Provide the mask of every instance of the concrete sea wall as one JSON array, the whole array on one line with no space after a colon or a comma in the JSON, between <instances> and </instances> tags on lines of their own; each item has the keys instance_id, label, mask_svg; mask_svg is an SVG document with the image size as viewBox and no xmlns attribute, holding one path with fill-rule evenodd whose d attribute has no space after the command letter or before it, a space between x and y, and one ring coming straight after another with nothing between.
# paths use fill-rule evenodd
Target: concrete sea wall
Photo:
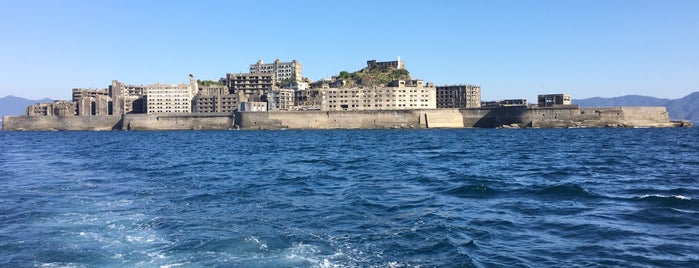
<instances>
[{"instance_id":1,"label":"concrete sea wall","mask_svg":"<svg viewBox=\"0 0 699 268\"><path fill-rule=\"evenodd\" d=\"M82 116L25 116L3 116L3 130L40 130L44 131L57 130L110 130L119 128L122 116L116 115Z\"/></svg>"},{"instance_id":2,"label":"concrete sea wall","mask_svg":"<svg viewBox=\"0 0 699 268\"><path fill-rule=\"evenodd\" d=\"M384 110L362 111L300 111L250 112L240 112L235 115L236 125L242 129L359 129L404 128L464 128L461 113L456 109L421 109L419 110Z\"/></svg>"},{"instance_id":3,"label":"concrete sea wall","mask_svg":"<svg viewBox=\"0 0 699 268\"><path fill-rule=\"evenodd\" d=\"M3 116L3 130L191 130L264 129L374 129L397 128L466 128L526 127L549 128L584 127L670 127L678 126L670 121L668 114L664 107L622 107L600 108L579 108L575 106L553 107L537 107L511 106L492 108L444 109L390 110L356 111L285 111L221 113L217 114L128 114L123 116Z\"/></svg>"},{"instance_id":4,"label":"concrete sea wall","mask_svg":"<svg viewBox=\"0 0 699 268\"><path fill-rule=\"evenodd\" d=\"M196 114L184 113L182 114L130 114L124 115L121 129L124 130L225 130L234 128L234 124L233 115L226 113Z\"/></svg>"},{"instance_id":5,"label":"concrete sea wall","mask_svg":"<svg viewBox=\"0 0 699 268\"><path fill-rule=\"evenodd\" d=\"M508 106L506 107L463 109L461 111L464 121L464 127L471 127L489 128L498 127L525 127L548 128L583 127L671 127L675 125L669 120L669 115L664 107L616 107L594 108L580 108L576 106L542 107Z\"/></svg>"}]
</instances>

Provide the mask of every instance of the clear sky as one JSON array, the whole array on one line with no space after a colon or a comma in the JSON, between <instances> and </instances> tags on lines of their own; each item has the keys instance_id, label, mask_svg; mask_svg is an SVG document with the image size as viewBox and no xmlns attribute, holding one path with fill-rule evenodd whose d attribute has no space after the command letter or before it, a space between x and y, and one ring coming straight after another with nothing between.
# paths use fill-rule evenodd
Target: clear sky
<instances>
[{"instance_id":1,"label":"clear sky","mask_svg":"<svg viewBox=\"0 0 699 268\"><path fill-rule=\"evenodd\" d=\"M355 71L364 67L367 60L390 61L400 56L413 77L440 84L481 84L483 101L525 97L534 103L537 93L570 93L573 98L610 97L633 94L669 98L680 98L699 89L699 1L594 0L430 1L317 1L190 1L64 0L58 1L4 0L0 18L0 96L12 95L33 99L43 98L70 99L72 88L105 88L114 80L135 84L166 83L185 83L190 72L198 79L216 80L230 72L248 72L248 66L261 59L265 62L299 60L303 66L303 75L315 81L344 71Z\"/></svg>"}]
</instances>

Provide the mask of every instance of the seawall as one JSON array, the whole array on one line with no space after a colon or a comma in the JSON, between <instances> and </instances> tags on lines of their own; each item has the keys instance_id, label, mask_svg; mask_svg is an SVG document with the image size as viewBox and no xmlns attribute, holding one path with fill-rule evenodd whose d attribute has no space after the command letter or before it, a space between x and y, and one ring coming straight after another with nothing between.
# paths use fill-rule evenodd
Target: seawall
<instances>
[{"instance_id":1,"label":"seawall","mask_svg":"<svg viewBox=\"0 0 699 268\"><path fill-rule=\"evenodd\" d=\"M456 109L381 110L365 111L283 111L222 113L214 114L128 114L123 116L3 116L3 130L214 130L243 129L376 129L399 128L471 128L522 127L548 128L593 127L670 127L683 125L670 122L668 114L664 107L621 107L599 108L580 108L576 106L544 107L509 106L508 107Z\"/></svg>"},{"instance_id":2,"label":"seawall","mask_svg":"<svg viewBox=\"0 0 699 268\"><path fill-rule=\"evenodd\" d=\"M360 111L287 111L253 112L238 112L235 116L236 125L241 129L374 129L397 128L464 128L462 116L458 109L421 109L419 110L382 110Z\"/></svg>"},{"instance_id":3,"label":"seawall","mask_svg":"<svg viewBox=\"0 0 699 268\"><path fill-rule=\"evenodd\" d=\"M130 114L124 115L120 130L226 130L234 128L234 122L233 115L228 113L208 113L204 114L190 113L184 113L180 114Z\"/></svg>"},{"instance_id":4,"label":"seawall","mask_svg":"<svg viewBox=\"0 0 699 268\"><path fill-rule=\"evenodd\" d=\"M22 116L3 116L3 130L39 130L43 131L60 130L110 130L120 128L120 123L123 116L115 115L81 116L30 116L24 115Z\"/></svg>"},{"instance_id":5,"label":"seawall","mask_svg":"<svg viewBox=\"0 0 699 268\"><path fill-rule=\"evenodd\" d=\"M464 109L460 110L464 119L464 127L490 128L499 127L524 127L547 128L594 127L672 127L676 125L670 121L668 113L664 107L614 107L592 108L580 108L576 106L541 107L511 106L504 107Z\"/></svg>"}]
</instances>

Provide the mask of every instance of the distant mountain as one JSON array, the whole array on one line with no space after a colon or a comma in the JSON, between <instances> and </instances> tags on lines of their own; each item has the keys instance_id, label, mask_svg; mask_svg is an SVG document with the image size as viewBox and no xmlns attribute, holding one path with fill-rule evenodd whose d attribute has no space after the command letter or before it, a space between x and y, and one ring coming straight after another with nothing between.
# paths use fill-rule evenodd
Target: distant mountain
<instances>
[{"instance_id":1,"label":"distant mountain","mask_svg":"<svg viewBox=\"0 0 699 268\"><path fill-rule=\"evenodd\" d=\"M0 99L0 118L5 115L22 115L26 114L26 110L27 106L38 103L44 103L53 102L53 100L46 98L39 100L31 100L13 96L7 96Z\"/></svg>"},{"instance_id":2,"label":"distant mountain","mask_svg":"<svg viewBox=\"0 0 699 268\"><path fill-rule=\"evenodd\" d=\"M676 120L688 120L699 124L699 92L695 92L679 99L668 99L634 95L610 98L601 98L597 97L593 98L573 100L573 104L578 104L582 107L603 107L626 106L659 106L666 107L671 119Z\"/></svg>"}]
</instances>

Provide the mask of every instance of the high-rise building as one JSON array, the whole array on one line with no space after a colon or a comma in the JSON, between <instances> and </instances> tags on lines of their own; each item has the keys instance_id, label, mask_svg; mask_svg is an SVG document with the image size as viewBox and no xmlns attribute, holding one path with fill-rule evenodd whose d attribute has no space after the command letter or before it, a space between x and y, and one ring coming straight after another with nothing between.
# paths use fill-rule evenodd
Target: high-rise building
<instances>
[{"instance_id":1,"label":"high-rise building","mask_svg":"<svg viewBox=\"0 0 699 268\"><path fill-rule=\"evenodd\" d=\"M198 89L198 85L194 79L193 75L189 74L189 84L165 84L137 85L129 85L113 80L109 90L112 99L113 114L144 113L191 113L192 109L192 100Z\"/></svg>"},{"instance_id":2,"label":"high-rise building","mask_svg":"<svg viewBox=\"0 0 699 268\"><path fill-rule=\"evenodd\" d=\"M228 87L230 95L231 94L237 95L240 102L267 102L268 95L274 86L275 79L273 73L228 73L225 78L221 78L221 82Z\"/></svg>"},{"instance_id":3,"label":"high-rise building","mask_svg":"<svg viewBox=\"0 0 699 268\"><path fill-rule=\"evenodd\" d=\"M269 73L274 74L275 82L280 83L287 81L291 82L294 81L302 81L302 66L300 62L296 60L289 62L282 62L277 58L274 63L264 64L262 60L260 60L255 64L251 64L249 69L250 73Z\"/></svg>"}]
</instances>

